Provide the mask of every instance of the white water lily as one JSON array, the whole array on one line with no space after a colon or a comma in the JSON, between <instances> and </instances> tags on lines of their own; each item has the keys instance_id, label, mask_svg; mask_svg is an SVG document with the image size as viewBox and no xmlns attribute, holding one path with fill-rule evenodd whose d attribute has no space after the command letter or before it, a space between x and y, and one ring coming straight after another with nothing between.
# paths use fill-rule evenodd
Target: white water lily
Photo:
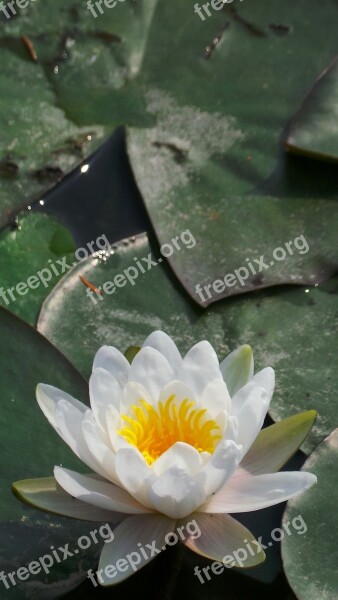
<instances>
[{"instance_id":1,"label":"white water lily","mask_svg":"<svg viewBox=\"0 0 338 600\"><path fill-rule=\"evenodd\" d=\"M244 539L253 540L251 533L230 515L262 509L294 497L309 488L317 480L314 475L304 472L277 472L300 445L314 422L316 412L310 411L261 430L274 389L274 370L268 367L254 375L252 354L250 346L242 346L220 363L211 345L206 341L199 342L182 358L172 338L158 330L148 337L131 364L117 348L105 346L96 353L90 383L91 409L66 393L48 385L38 384L37 401L52 426L78 457L96 474L83 475L58 466L53 470L57 485L49 484L49 489L20 482L14 487L21 499L43 509L78 518L119 523L115 530L115 539L104 545L100 563L101 568L136 550L138 544L145 544L157 539L160 547L165 545L168 533L195 518L201 532L199 539L188 538L182 542L199 554L217 561L242 546ZM128 569L110 580L103 576L105 584L117 583L132 574L134 570ZM244 566L252 566L265 559L262 550ZM147 562L142 559L139 569Z\"/></svg>"}]
</instances>

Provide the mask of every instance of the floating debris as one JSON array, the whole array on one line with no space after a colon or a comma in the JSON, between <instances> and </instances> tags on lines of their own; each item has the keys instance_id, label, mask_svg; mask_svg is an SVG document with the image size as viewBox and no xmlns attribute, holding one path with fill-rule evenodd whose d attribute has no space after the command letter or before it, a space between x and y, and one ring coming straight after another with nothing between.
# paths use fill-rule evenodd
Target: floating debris
<instances>
[{"instance_id":1,"label":"floating debris","mask_svg":"<svg viewBox=\"0 0 338 600\"><path fill-rule=\"evenodd\" d=\"M206 59L210 59L216 47L219 43L225 30L230 26L230 22L226 22L218 34L215 36L210 45L207 46L205 50L205 55L204 55Z\"/></svg>"},{"instance_id":2,"label":"floating debris","mask_svg":"<svg viewBox=\"0 0 338 600\"><path fill-rule=\"evenodd\" d=\"M19 170L19 166L12 158L10 154L9 154L0 160L0 174L3 176L8 177L12 177L16 176Z\"/></svg>"},{"instance_id":3,"label":"floating debris","mask_svg":"<svg viewBox=\"0 0 338 600\"><path fill-rule=\"evenodd\" d=\"M56 181L60 179L63 175L63 171L60 167L47 165L46 167L37 170L32 173L33 177L41 181Z\"/></svg>"},{"instance_id":4,"label":"floating debris","mask_svg":"<svg viewBox=\"0 0 338 600\"><path fill-rule=\"evenodd\" d=\"M85 133L81 133L77 136L66 139L65 143L63 145L52 151L52 154L57 155L65 153L75 153L81 157L85 155L86 148L91 141L96 137L97 133L94 131L89 131Z\"/></svg>"},{"instance_id":5,"label":"floating debris","mask_svg":"<svg viewBox=\"0 0 338 600\"><path fill-rule=\"evenodd\" d=\"M265 37L266 35L265 31L261 29L241 16L239 14L235 7L230 7L225 4L222 10L226 11L226 12L232 16L234 20L241 24L247 31L256 36L261 37Z\"/></svg>"},{"instance_id":6,"label":"floating debris","mask_svg":"<svg viewBox=\"0 0 338 600\"><path fill-rule=\"evenodd\" d=\"M89 35L94 38L99 39L102 41L110 43L122 43L122 38L116 34L103 31L95 31L97 32L93 32Z\"/></svg>"},{"instance_id":7,"label":"floating debris","mask_svg":"<svg viewBox=\"0 0 338 600\"><path fill-rule=\"evenodd\" d=\"M270 23L269 25L269 29L275 33L276 35L283 36L287 35L291 30L291 27L278 23Z\"/></svg>"},{"instance_id":8,"label":"floating debris","mask_svg":"<svg viewBox=\"0 0 338 600\"><path fill-rule=\"evenodd\" d=\"M172 143L170 143L154 141L152 145L158 148L166 148L172 152L174 159L177 163L181 163L186 162L188 155L188 151L181 148Z\"/></svg>"},{"instance_id":9,"label":"floating debris","mask_svg":"<svg viewBox=\"0 0 338 600\"><path fill-rule=\"evenodd\" d=\"M38 57L32 42L28 36L24 35L22 36L21 37L22 41L26 47L29 54L33 62L38 62Z\"/></svg>"},{"instance_id":10,"label":"floating debris","mask_svg":"<svg viewBox=\"0 0 338 600\"><path fill-rule=\"evenodd\" d=\"M83 284L94 292L98 294L103 295L101 290L100 290L92 284L86 279L82 276L80 275L79 277L81 281Z\"/></svg>"},{"instance_id":11,"label":"floating debris","mask_svg":"<svg viewBox=\"0 0 338 600\"><path fill-rule=\"evenodd\" d=\"M70 57L70 52L71 48L75 45L75 30L67 30L63 31L59 41L57 55L51 60L46 64L51 67L54 73L54 74L58 75L61 64L66 62Z\"/></svg>"}]
</instances>

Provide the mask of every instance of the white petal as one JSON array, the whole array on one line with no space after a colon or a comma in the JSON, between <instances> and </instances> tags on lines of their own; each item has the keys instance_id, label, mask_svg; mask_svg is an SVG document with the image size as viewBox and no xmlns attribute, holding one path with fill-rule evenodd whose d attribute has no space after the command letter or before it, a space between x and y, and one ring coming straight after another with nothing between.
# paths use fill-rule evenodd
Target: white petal
<instances>
[{"instance_id":1,"label":"white petal","mask_svg":"<svg viewBox=\"0 0 338 600\"><path fill-rule=\"evenodd\" d=\"M230 395L232 396L242 387L248 383L253 376L254 370L254 364L253 355L251 347L247 345L243 345L227 356L220 364L220 370L229 390Z\"/></svg>"},{"instance_id":2,"label":"white petal","mask_svg":"<svg viewBox=\"0 0 338 600\"><path fill-rule=\"evenodd\" d=\"M126 449L135 448L135 446L134 446L121 435L118 433L116 433L114 438L113 434L111 437L112 448L113 447L115 453L116 453L121 449Z\"/></svg>"},{"instance_id":3,"label":"white petal","mask_svg":"<svg viewBox=\"0 0 338 600\"><path fill-rule=\"evenodd\" d=\"M117 440L121 439L125 441L125 445L130 444L123 439L118 432L123 426L124 424L119 413L112 407L107 408L106 416L107 426L109 439L113 450L116 452L120 444L117 444Z\"/></svg>"},{"instance_id":4,"label":"white petal","mask_svg":"<svg viewBox=\"0 0 338 600\"><path fill-rule=\"evenodd\" d=\"M176 380L172 380L163 387L160 394L159 399L163 404L170 398L168 397L174 396L172 404L179 408L184 400L186 399L190 401L197 402L197 401L193 392L192 389L185 384L180 381Z\"/></svg>"},{"instance_id":5,"label":"white petal","mask_svg":"<svg viewBox=\"0 0 338 600\"><path fill-rule=\"evenodd\" d=\"M178 369L176 378L182 381L188 385L198 397L202 394L204 389L208 383L221 376L218 359L216 353L208 341L202 341L192 347L186 355L180 368Z\"/></svg>"},{"instance_id":6,"label":"white petal","mask_svg":"<svg viewBox=\"0 0 338 600\"><path fill-rule=\"evenodd\" d=\"M59 433L62 438L69 446L76 455L91 469L106 478L106 473L101 467L100 463L96 461L89 450L84 438L82 427L82 422L85 414L77 408L65 400L60 400L57 404L54 412L55 418Z\"/></svg>"},{"instance_id":7,"label":"white petal","mask_svg":"<svg viewBox=\"0 0 338 600\"><path fill-rule=\"evenodd\" d=\"M182 442L177 442L165 452L153 463L152 468L153 472L158 476L162 475L166 471L175 465L183 469L193 476L201 469L202 465L201 455L197 450L190 445Z\"/></svg>"},{"instance_id":8,"label":"white petal","mask_svg":"<svg viewBox=\"0 0 338 600\"><path fill-rule=\"evenodd\" d=\"M209 460L211 456L210 452L204 451L200 453L200 457L202 464L202 466L206 466L205 465Z\"/></svg>"},{"instance_id":9,"label":"white petal","mask_svg":"<svg viewBox=\"0 0 338 600\"><path fill-rule=\"evenodd\" d=\"M128 361L122 353L114 347L110 346L103 346L98 351L95 356L93 364L93 370L97 368L102 368L109 372L117 381L121 387L127 382L130 365Z\"/></svg>"},{"instance_id":10,"label":"white petal","mask_svg":"<svg viewBox=\"0 0 338 600\"><path fill-rule=\"evenodd\" d=\"M101 437L101 431L94 418L91 411L87 411L82 423L82 427L84 438L90 452L97 463L99 463L102 470L105 474L106 478L114 483L119 485L119 481L115 469L115 455L111 449L104 442Z\"/></svg>"},{"instance_id":11,"label":"white petal","mask_svg":"<svg viewBox=\"0 0 338 600\"><path fill-rule=\"evenodd\" d=\"M222 378L217 378L208 384L204 390L202 396L201 403L201 407L204 407L208 409L208 413L212 419L218 419L220 414L226 412L230 412L231 408L231 399L227 387L225 383Z\"/></svg>"},{"instance_id":12,"label":"white petal","mask_svg":"<svg viewBox=\"0 0 338 600\"><path fill-rule=\"evenodd\" d=\"M209 502L199 509L201 512L230 513L250 512L271 506L287 500L296 496L303 492L313 485L318 480L313 474L304 472L282 472L267 475L235 477L228 482Z\"/></svg>"},{"instance_id":13,"label":"white petal","mask_svg":"<svg viewBox=\"0 0 338 600\"><path fill-rule=\"evenodd\" d=\"M218 515L195 513L182 522L192 529L188 522L193 523L192 518L193 516L197 526L193 529L195 537L190 536L182 542L196 553L214 561L225 562L229 561L230 567L242 567L246 568L256 566L265 560L265 555L263 551L257 548L257 544L255 544L255 539L249 530L240 523L228 515ZM244 546L244 541L250 544L251 548L255 549L254 556L248 552L245 560L243 555L235 552Z\"/></svg>"},{"instance_id":14,"label":"white petal","mask_svg":"<svg viewBox=\"0 0 338 600\"><path fill-rule=\"evenodd\" d=\"M237 443L243 445L243 457L256 438L263 424L269 406L270 398L267 391L251 380L249 383L238 391L232 400L232 410L237 419L238 425Z\"/></svg>"},{"instance_id":15,"label":"white petal","mask_svg":"<svg viewBox=\"0 0 338 600\"><path fill-rule=\"evenodd\" d=\"M36 390L36 395L38 403L41 409L51 425L55 428L60 435L55 419L55 408L60 399L66 400L70 404L71 404L84 414L89 407L85 405L65 392L59 389L49 385L38 383Z\"/></svg>"},{"instance_id":16,"label":"white petal","mask_svg":"<svg viewBox=\"0 0 338 600\"><path fill-rule=\"evenodd\" d=\"M101 582L103 586L110 586L122 582L144 566L149 562L165 547L166 541L166 535L175 531L175 521L159 515L145 515L139 516L129 517L114 530L114 540L104 544L101 555L98 568L101 573L102 580ZM139 550L142 546L146 556ZM120 569L115 567L120 565Z\"/></svg>"},{"instance_id":17,"label":"white petal","mask_svg":"<svg viewBox=\"0 0 338 600\"><path fill-rule=\"evenodd\" d=\"M205 497L202 486L197 483L196 478L191 477L185 470L177 466L173 466L154 481L149 488L149 498L155 510L172 518L183 518L193 512L203 501Z\"/></svg>"},{"instance_id":18,"label":"white petal","mask_svg":"<svg viewBox=\"0 0 338 600\"><path fill-rule=\"evenodd\" d=\"M270 403L273 393L275 385L275 374L274 369L270 367L266 367L257 373L252 379L253 383L254 382L267 391L269 399L269 403Z\"/></svg>"},{"instance_id":19,"label":"white petal","mask_svg":"<svg viewBox=\"0 0 338 600\"><path fill-rule=\"evenodd\" d=\"M121 388L116 379L107 371L101 368L95 368L91 376L89 383L90 399L92 410L96 421L103 431L107 434L107 429L106 414L108 406L112 406L119 411L122 392Z\"/></svg>"},{"instance_id":20,"label":"white petal","mask_svg":"<svg viewBox=\"0 0 338 600\"><path fill-rule=\"evenodd\" d=\"M152 512L140 504L124 490L102 479L80 474L70 470L59 467L55 467L54 472L55 479L64 490L72 496L82 501L97 507L108 510L131 514L140 514Z\"/></svg>"},{"instance_id":21,"label":"white petal","mask_svg":"<svg viewBox=\"0 0 338 600\"><path fill-rule=\"evenodd\" d=\"M138 450L138 449L129 445L129 447L120 449L117 451L115 459L115 466L117 474L122 486L133 496L140 502L146 506L151 506L148 497L148 488L150 484L155 478L155 474L146 462L143 456Z\"/></svg>"},{"instance_id":22,"label":"white petal","mask_svg":"<svg viewBox=\"0 0 338 600\"><path fill-rule=\"evenodd\" d=\"M216 493L233 474L235 471L240 461L242 454L242 448L236 444L233 440L227 439L223 439L217 447L214 453L202 469L195 477L196 481L204 488L205 498L207 498Z\"/></svg>"},{"instance_id":23,"label":"white petal","mask_svg":"<svg viewBox=\"0 0 338 600\"><path fill-rule=\"evenodd\" d=\"M124 386L121 398L121 402L119 410L121 415L130 415L134 417L136 416L131 409L132 406L135 405L139 406L142 399L150 405L154 404L154 400L145 387L139 383L131 381Z\"/></svg>"},{"instance_id":24,"label":"white petal","mask_svg":"<svg viewBox=\"0 0 338 600\"><path fill-rule=\"evenodd\" d=\"M174 371L166 359L161 353L154 349L149 347L146 347L141 349L134 359L130 367L129 377L129 381L134 381L142 384L152 397L155 402L157 401L161 390L164 385L174 377Z\"/></svg>"},{"instance_id":25,"label":"white petal","mask_svg":"<svg viewBox=\"0 0 338 600\"><path fill-rule=\"evenodd\" d=\"M249 383L242 387L232 398L232 413L237 416L241 410L243 405L247 398L248 393L251 391L253 385L263 388L267 394L267 400L270 404L274 388L275 380L275 374L273 368L267 367L259 372L251 379Z\"/></svg>"},{"instance_id":26,"label":"white petal","mask_svg":"<svg viewBox=\"0 0 338 600\"><path fill-rule=\"evenodd\" d=\"M149 346L157 350L167 359L169 363L173 368L175 370L181 365L182 361L181 355L172 339L165 333L161 331L155 331L147 337L145 341L142 346L143 347Z\"/></svg>"}]
</instances>

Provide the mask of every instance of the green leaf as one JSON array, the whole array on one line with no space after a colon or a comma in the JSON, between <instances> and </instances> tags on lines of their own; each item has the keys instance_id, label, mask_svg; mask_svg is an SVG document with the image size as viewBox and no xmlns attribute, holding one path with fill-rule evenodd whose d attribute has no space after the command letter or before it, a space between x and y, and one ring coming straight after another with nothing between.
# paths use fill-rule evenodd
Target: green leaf
<instances>
[{"instance_id":1,"label":"green leaf","mask_svg":"<svg viewBox=\"0 0 338 600\"><path fill-rule=\"evenodd\" d=\"M150 246L146 236L139 236L114 245L111 256L105 260L89 258L67 274L51 293L43 305L38 324L39 330L69 358L86 377L90 375L94 355L98 348L105 344L116 346L122 351L127 347L143 340L155 329L163 329L177 342L181 351L185 352L196 342L205 338L214 346L220 360L224 359L230 352L245 344L251 345L255 359L256 370L272 365L276 371L276 388L269 412L276 421L303 411L316 410L319 414L317 422L302 447L308 453L330 432L335 414L333 399L337 394L336 364L337 278L322 286L305 289L292 287L234 298L202 310L192 305L172 281L171 275L164 262L143 273L139 269L137 278L126 277L135 273L130 268L149 255L156 262L160 255ZM98 295L85 288L79 277L85 277L93 286L102 287L108 282L108 294Z\"/></svg>"},{"instance_id":2,"label":"green leaf","mask_svg":"<svg viewBox=\"0 0 338 600\"><path fill-rule=\"evenodd\" d=\"M287 418L261 430L255 441L241 463L241 467L248 471L254 475L258 475L272 473L279 471L284 465L295 453L304 441L311 430L316 419L317 415L316 411L308 411Z\"/></svg>"},{"instance_id":3,"label":"green leaf","mask_svg":"<svg viewBox=\"0 0 338 600\"><path fill-rule=\"evenodd\" d=\"M42 65L33 63L27 58L25 49L21 39L16 37L0 38L0 44L3 62L0 79L2 89L7 90L0 97L0 112L2 123L2 134L0 144L0 176L2 191L0 208L1 212L0 226L6 224L11 210L20 208L24 204L29 204L34 197L51 186L78 163L85 155L94 150L103 138L104 131L95 124L89 127L78 126L68 118L58 104L53 88L46 78ZM12 39L19 52L19 55L11 49Z\"/></svg>"},{"instance_id":4,"label":"green leaf","mask_svg":"<svg viewBox=\"0 0 338 600\"><path fill-rule=\"evenodd\" d=\"M130 346L125 352L124 354L128 361L131 363L140 350L141 348L137 346Z\"/></svg>"},{"instance_id":5,"label":"green leaf","mask_svg":"<svg viewBox=\"0 0 338 600\"><path fill-rule=\"evenodd\" d=\"M7 91L0 97L0 116L2 124L2 134L0 144L0 174L2 189L0 209L0 225L7 222L10 211L18 208L46 190L97 148L118 125L125 122L141 125L151 122L145 113L142 96L134 81L141 68L149 30L157 0L150 0L146 3L125 2L114 9L106 9L103 15L92 16L85 5L79 7L66 0L57 1L46 0L37 6L31 1L26 11L18 10L17 18L2 22L0 44L3 62L0 78L1 88ZM38 57L38 62L33 61L22 40L22 36L28 36Z\"/></svg>"},{"instance_id":6,"label":"green leaf","mask_svg":"<svg viewBox=\"0 0 338 600\"><path fill-rule=\"evenodd\" d=\"M313 284L323 281L335 272L337 260L336 237L338 222L338 209L337 202L324 197L320 200L310 195L289 198L283 195L272 196L246 193L242 196L232 193L228 172L208 162L204 165L187 160L185 165L175 164L176 158L168 148L171 138L178 135L178 131L169 129L164 135L160 125L156 130L129 130L128 147L134 172L160 243L174 247L173 240L179 236L179 251L173 251L168 260L176 275L194 301L204 307L223 298L281 284ZM195 141L185 136L180 143L196 150ZM176 106L171 115L173 121L178 120L184 107ZM197 122L200 118L197 109L193 116ZM206 129L213 130L212 124L207 122ZM205 133L200 133L201 140L205 140ZM153 177L154 164L157 175ZM184 242L191 239L195 242ZM183 124L181 129L184 136Z\"/></svg>"},{"instance_id":7,"label":"green leaf","mask_svg":"<svg viewBox=\"0 0 338 600\"><path fill-rule=\"evenodd\" d=\"M64 256L70 253L75 253L76 247L74 241L69 231L63 228L59 228L52 236L49 247L51 251L55 254L59 256Z\"/></svg>"},{"instance_id":8,"label":"green leaf","mask_svg":"<svg viewBox=\"0 0 338 600\"><path fill-rule=\"evenodd\" d=\"M149 128L128 128L128 151L135 176L160 244L166 243L189 227L197 242L193 249L174 252L169 261L176 275L194 300L204 306L227 296L283 283L314 283L327 278L335 269L337 254L335 241L338 219L338 208L334 193L337 186L337 173L318 166L310 170L307 165L296 164L283 155L283 131L306 91L331 58L336 49L334 28L329 24L338 7L329 1L325 2L325 18L322 5L315 6L304 20L305 3L273 0L268 4L259 0L226 7L203 21L194 13L194 2L163 2L156 13L144 64L148 87L145 95L148 111L157 122ZM289 255L285 245L304 235L310 250ZM169 57L163 34L163 30L175 32ZM288 35L278 36L271 24L287 25ZM205 294L203 300L196 291L197 284L208 287L211 295ZM236 274L236 281L220 282L228 274L233 275L238 268L245 282ZM256 262L264 254L267 267L259 271ZM206 45L213 49L208 61L204 56ZM283 249L274 257L273 252L276 247ZM216 291L212 287L213 281L218 281ZM326 42L322 43L324 29ZM248 261L256 268L253 272ZM285 250L285 260L280 256Z\"/></svg>"},{"instance_id":9,"label":"green leaf","mask_svg":"<svg viewBox=\"0 0 338 600\"><path fill-rule=\"evenodd\" d=\"M88 387L85 381L76 370L57 349L52 346L43 336L15 316L1 308L0 313L1 338L0 343L0 366L2 386L2 409L0 415L0 427L2 434L1 468L5 486L0 497L1 519L22 515L22 508L19 503L14 503L10 489L13 481L27 477L45 476L51 474L55 465L62 463L70 467L83 467L82 463L76 458L68 447L59 437L50 425L39 408L35 395L36 386L40 382L45 382L65 390L88 404Z\"/></svg>"},{"instance_id":10,"label":"green leaf","mask_svg":"<svg viewBox=\"0 0 338 600\"><path fill-rule=\"evenodd\" d=\"M2 290L0 300L1 305L19 316L31 324L35 323L42 302L46 297L53 285L61 278L63 268L56 262L62 255L67 258L67 264L73 265L75 244L68 231L53 217L37 213L32 213L21 216L15 230L8 228L0 234L0 251L2 259L1 284ZM51 270L51 264L47 261L52 261L56 270ZM26 286L29 279L32 287ZM19 290L22 295L16 290L19 283ZM7 290L12 289L12 296Z\"/></svg>"},{"instance_id":11,"label":"green leaf","mask_svg":"<svg viewBox=\"0 0 338 600\"><path fill-rule=\"evenodd\" d=\"M20 170L13 178L4 177L3 202L6 208L19 205L48 184L36 182L36 171L45 177L47 166L67 172L79 159L88 155L87 142L93 150L116 126L125 123L129 125L129 152L136 176L160 243L167 242L189 226L198 243L194 249L175 252L170 261L178 277L196 302L203 303L194 289L196 284L208 285L241 267L265 254L271 263L273 250L304 234L310 246L309 253L296 252L260 273L250 273L245 287L240 282L206 298L206 304L227 295L287 282L300 283L319 281L327 277L336 265L335 236L338 209L335 200L337 174L317 166L310 170L281 156L281 134L306 91L331 58L335 50L337 6L330 0L315 6L304 21L305 0L299 2L271 0L268 10L263 0L214 11L211 17L202 21L194 11L194 0L184 2L159 0L146 3L124 2L94 19L86 8L82 11L63 0L57 3L46 0L39 9L31 3L24 19L14 19L5 25L3 83L8 92L0 103L5 129L0 154L3 158L5 171L9 154ZM20 37L29 34L36 48L40 63L32 63ZM285 24L285 36L276 35L274 23ZM205 59L206 46L214 50Z\"/></svg>"},{"instance_id":12,"label":"green leaf","mask_svg":"<svg viewBox=\"0 0 338 600\"><path fill-rule=\"evenodd\" d=\"M56 548L66 543L75 544L80 535L89 533L90 526L45 514L22 504L14 498L11 489L12 483L21 478L45 476L52 473L54 465L62 464L83 471L82 464L53 430L39 408L35 396L35 389L38 382L45 381L66 390L86 402L88 393L87 384L69 362L41 335L17 317L1 308L0 313L0 348L1 398L0 426L1 436L0 470L1 474L0 511L0 562L5 572L11 572L50 552L51 542ZM78 585L86 576L86 569L93 565L98 548L93 546L91 550L59 564L56 562L48 575L44 570L24 582L18 580L9 597L18 598L40 597L41 586L48 584L49 597L54 598Z\"/></svg>"},{"instance_id":13,"label":"green leaf","mask_svg":"<svg viewBox=\"0 0 338 600\"><path fill-rule=\"evenodd\" d=\"M112 522L114 514L110 511L97 508L74 498L65 492L57 483L54 477L45 477L47 478L30 479L14 482L12 486L12 491L17 498L28 505L51 514L59 515L81 520L92 521L107 521Z\"/></svg>"},{"instance_id":14,"label":"green leaf","mask_svg":"<svg viewBox=\"0 0 338 600\"><path fill-rule=\"evenodd\" d=\"M221 370L223 377L227 384L228 390L231 396L232 396L242 387L248 382L253 375L254 369L254 360L252 350L249 345L243 345L228 355L220 365Z\"/></svg>"},{"instance_id":15,"label":"green leaf","mask_svg":"<svg viewBox=\"0 0 338 600\"><path fill-rule=\"evenodd\" d=\"M338 59L335 59L329 67L324 70L307 96L291 123L288 137L286 142L286 146L289 151L293 153L330 161L338 161L338 138L336 128L336 124L338 115L337 111L338 91Z\"/></svg>"},{"instance_id":16,"label":"green leaf","mask_svg":"<svg viewBox=\"0 0 338 600\"><path fill-rule=\"evenodd\" d=\"M303 470L313 472L318 478L318 483L303 495L288 502L283 519L283 523L289 523L292 535L285 535L282 545L282 555L285 573L292 588L299 600L316 600L321 597L327 600L335 600L337 596L336 543L336 512L338 500L337 470L338 450L338 428L315 449L303 466Z\"/></svg>"}]
</instances>

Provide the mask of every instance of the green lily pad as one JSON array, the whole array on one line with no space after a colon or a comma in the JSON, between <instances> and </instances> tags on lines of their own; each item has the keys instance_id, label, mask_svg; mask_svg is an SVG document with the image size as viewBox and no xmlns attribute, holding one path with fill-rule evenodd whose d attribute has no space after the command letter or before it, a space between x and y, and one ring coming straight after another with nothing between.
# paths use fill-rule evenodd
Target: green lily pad
<instances>
[{"instance_id":1,"label":"green lily pad","mask_svg":"<svg viewBox=\"0 0 338 600\"><path fill-rule=\"evenodd\" d=\"M338 500L337 473L338 449L338 429L336 429L315 450L303 466L303 470L313 472L318 478L318 483L305 494L288 502L283 519L283 523L295 522L299 530L293 531L291 536L286 535L282 543L282 555L285 573L292 588L299 600L316 600L321 597L327 600L335 600L337 596L338 580L336 565L336 509Z\"/></svg>"},{"instance_id":2,"label":"green lily pad","mask_svg":"<svg viewBox=\"0 0 338 600\"><path fill-rule=\"evenodd\" d=\"M280 156L280 136L286 124L313 81L331 59L336 40L337 7L329 0L313 8L305 21L306 1L297 2L271 0L268 9L264 0L225 8L202 20L196 12L194 0L166 2L161 0L144 3L126 2L93 17L87 8L46 0L41 7L33 5L5 25L2 43L8 55L4 74L10 93L2 112L7 115L2 153L6 162L13 160L19 165L16 183L6 180L7 206L17 205L36 189L20 176L39 172L41 177L68 171L76 153L87 156L88 151L77 138L101 140L120 123L131 125L129 150L136 176L161 244L186 229L187 221L199 244L192 253L174 253L170 263L196 302L195 283L208 284L242 265L242 261L271 253L275 247L303 234L313 242L308 255L295 254L264 273L263 281L254 274L245 290L283 282L302 283L326 278L337 263L331 242L337 218L334 190L324 175L297 168ZM36 48L39 64L32 63L19 35L29 35ZM30 110L23 113L14 100L25 94L30 87ZM58 126L58 132L45 134L48 117ZM236 285L217 295L214 299L244 290ZM27 114L35 115L31 123L27 123ZM331 174L331 182L337 183L337 174ZM11 78L13 72L23 74L18 78ZM325 239L321 233L323 226L328 233ZM56 110L65 111L57 117Z\"/></svg>"},{"instance_id":3,"label":"green lily pad","mask_svg":"<svg viewBox=\"0 0 338 600\"><path fill-rule=\"evenodd\" d=\"M7 20L2 12L0 44L3 62L0 79L2 89L7 90L0 98L0 116L2 124L2 133L0 145L0 173L2 188L0 204L1 214L0 225L6 224L11 212L27 203L50 187L98 147L109 133L118 125L127 121L138 125L151 122L144 110L144 102L133 81L140 71L148 34L157 0L149 0L147 4L128 1L112 10L107 8L103 15L92 16L84 4L81 8L76 2L46 0L38 6L31 2L25 10L17 8L17 17ZM36 63L22 40L24 35L38 57Z\"/></svg>"},{"instance_id":4,"label":"green lily pad","mask_svg":"<svg viewBox=\"0 0 338 600\"><path fill-rule=\"evenodd\" d=\"M73 366L42 336L28 325L6 310L0 307L0 368L2 385L0 421L1 439L0 469L1 475L0 506L0 557L2 568L6 573L15 571L51 552L50 545L54 545L55 549L68 543L70 548L77 540L80 535L88 535L92 528L90 524L83 524L60 517L47 515L25 505L14 498L11 489L12 483L19 479L51 475L55 464L66 464L83 471L83 465L53 430L39 409L35 396L36 385L40 382L47 382L64 389L87 402L87 384ZM75 587L86 577L86 569L95 565L99 547L93 544L92 548L59 564L56 560L49 573L43 569L21 580L17 577L8 592L1 582L1 597L20 599L33 598L55 598Z\"/></svg>"},{"instance_id":5,"label":"green lily pad","mask_svg":"<svg viewBox=\"0 0 338 600\"><path fill-rule=\"evenodd\" d=\"M276 369L276 389L270 411L274 419L282 419L302 411L317 410L319 414L317 422L302 448L308 453L329 433L336 415L335 400L337 396L336 369L336 335L338 278L320 287L304 288L281 288L227 300L203 310L191 303L173 281L165 263L156 264L161 256L153 249L144 235L113 245L112 254L100 258L89 258L69 272L52 291L42 307L38 323L39 330L69 358L86 377L90 375L94 353L104 344L114 345L124 352L129 346L139 345L153 329L163 329L176 341L181 351L185 352L198 340L207 339L214 345L220 359L243 344L250 344L253 348L256 370L269 365ZM80 276L93 286L102 289L102 295L92 291L80 280Z\"/></svg>"},{"instance_id":6,"label":"green lily pad","mask_svg":"<svg viewBox=\"0 0 338 600\"><path fill-rule=\"evenodd\" d=\"M227 193L226 177L220 172L217 178L209 163L202 176L190 176L191 163L175 166L175 158L167 148L158 150L155 140L162 138L168 144L174 132L160 137L156 127L150 134L148 130L129 131L129 151L138 183L154 225L160 244L166 244L187 230L187 225L196 242L194 247L174 251L168 259L176 275L194 301L204 307L226 297L280 284L313 284L324 280L336 271L338 262L336 243L336 234L338 226L338 206L337 201L311 198L286 198L254 195L236 196ZM159 175L153 177L154 164Z\"/></svg>"},{"instance_id":7,"label":"green lily pad","mask_svg":"<svg viewBox=\"0 0 338 600\"><path fill-rule=\"evenodd\" d=\"M194 12L194 2L164 3L156 14L144 63L147 84L146 99L148 112L157 120L152 128L128 129L128 150L137 182L160 243L165 243L189 227L198 243L191 252L176 252L168 259L179 279L194 300L204 306L223 297L281 283L303 283L317 282L329 276L337 266L337 250L333 242L338 222L338 208L328 184L319 197L313 193L314 174L303 168L296 169L296 176L290 177L291 165L281 153L280 139L287 123L308 88L331 58L335 48L334 35L329 23L331 11L336 10L330 2L325 4L325 31L328 37L325 49L320 39L324 30L322 6L315 7L304 20L305 4L273 0L267 9L266 2L245 3L224 8L203 21ZM273 251L303 234L311 247L308 254L294 253L285 260L275 257ZM210 285L217 280L219 289L204 301L196 294L195 285ZM169 58L163 40L163 30L176 29ZM247 260L254 264L263 254L268 261L266 269L250 271ZM224 285L224 277L241 268L245 274L245 284L237 277ZM283 24L288 35L278 36L272 24ZM319 180L328 182L323 172ZM162 50L153 52L155 46Z\"/></svg>"},{"instance_id":8,"label":"green lily pad","mask_svg":"<svg viewBox=\"0 0 338 600\"><path fill-rule=\"evenodd\" d=\"M19 37L19 47L23 47L23 56L17 55L2 43L0 37L0 44L3 61L3 67L1 73L1 88L7 91L0 97L0 112L2 124L2 133L0 145L1 213L0 225L6 224L12 210L27 204L41 192L50 187L86 155L93 150L103 138L104 131L94 123L91 128L74 125L57 104L54 93L45 76L42 66L26 59L24 47Z\"/></svg>"},{"instance_id":9,"label":"green lily pad","mask_svg":"<svg viewBox=\"0 0 338 600\"><path fill-rule=\"evenodd\" d=\"M41 304L48 294L50 290L60 278L64 269L62 260L65 256L67 265L71 266L74 261L75 244L67 229L59 223L56 219L46 215L36 213L26 214L19 219L15 228L8 228L0 234L0 251L2 259L0 305L10 310L31 324L35 324ZM51 265L55 266L55 271L51 270ZM13 290L9 294L8 289Z\"/></svg>"},{"instance_id":10,"label":"green lily pad","mask_svg":"<svg viewBox=\"0 0 338 600\"><path fill-rule=\"evenodd\" d=\"M329 67L324 70L307 96L291 123L288 137L286 142L286 146L289 151L293 153L330 161L338 161L338 138L336 126L338 115L337 103L338 97L338 59L335 59Z\"/></svg>"}]
</instances>

